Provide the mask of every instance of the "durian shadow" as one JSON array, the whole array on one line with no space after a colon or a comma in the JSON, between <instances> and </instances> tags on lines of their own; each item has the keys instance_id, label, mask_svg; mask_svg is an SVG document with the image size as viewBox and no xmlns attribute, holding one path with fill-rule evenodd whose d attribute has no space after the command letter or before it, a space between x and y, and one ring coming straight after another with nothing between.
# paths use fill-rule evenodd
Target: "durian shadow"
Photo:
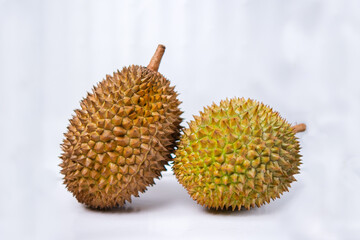
<instances>
[{"instance_id":1,"label":"durian shadow","mask_svg":"<svg viewBox=\"0 0 360 240\"><path fill-rule=\"evenodd\" d=\"M129 213L140 212L141 209L139 208L135 208L131 206L128 206L124 205L124 206L107 209L97 209L86 206L83 206L87 211L99 213L106 214L124 213Z\"/></svg>"},{"instance_id":2,"label":"durian shadow","mask_svg":"<svg viewBox=\"0 0 360 240\"><path fill-rule=\"evenodd\" d=\"M208 214L215 215L232 215L236 216L240 215L244 216L257 214L259 213L257 213L259 209L257 208L252 208L248 210L244 208L241 208L240 211L237 207L233 212L232 208L225 209L221 209L209 208L203 207L203 211Z\"/></svg>"}]
</instances>

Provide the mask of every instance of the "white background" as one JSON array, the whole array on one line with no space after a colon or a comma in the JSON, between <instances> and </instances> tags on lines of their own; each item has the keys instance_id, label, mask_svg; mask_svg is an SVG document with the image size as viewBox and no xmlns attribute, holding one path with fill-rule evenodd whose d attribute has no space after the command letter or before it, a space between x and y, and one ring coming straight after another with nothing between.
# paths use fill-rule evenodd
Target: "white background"
<instances>
[{"instance_id":1,"label":"white background","mask_svg":"<svg viewBox=\"0 0 360 240\"><path fill-rule=\"evenodd\" d=\"M177 1L102 1L0 0L0 239L225 239L344 239L359 239L360 229L359 207L360 173L359 128L360 120L360 0L299 0ZM233 212L209 211L195 203L177 182L170 169L145 193L123 208L105 212L89 210L77 202L62 184L59 165L60 144L72 113L92 86L117 69L132 64L147 65L158 43L165 44L167 48L159 71L170 79L179 93L186 122L203 107L226 97L242 96L260 100L274 108L291 123L305 122L308 126L307 132L298 134L301 140L303 159L301 171L289 192L265 206L247 211Z\"/></svg>"}]
</instances>

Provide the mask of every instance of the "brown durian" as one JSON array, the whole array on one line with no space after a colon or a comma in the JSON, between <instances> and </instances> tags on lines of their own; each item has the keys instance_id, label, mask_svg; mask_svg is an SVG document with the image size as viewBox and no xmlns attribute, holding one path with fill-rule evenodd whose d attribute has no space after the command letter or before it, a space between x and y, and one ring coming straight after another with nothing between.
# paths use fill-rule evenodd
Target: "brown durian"
<instances>
[{"instance_id":1,"label":"brown durian","mask_svg":"<svg viewBox=\"0 0 360 240\"><path fill-rule=\"evenodd\" d=\"M74 195L79 202L93 208L105 209L123 205L126 201L131 202L131 196L139 197L139 193L146 191L147 187L154 184L154 179L161 177L161 171L165 170L165 165L172 159L171 155L180 135L181 112L179 108L180 101L177 99L177 95L170 83L164 76L157 72L165 47L160 44L147 67L133 65L114 72L112 76L107 75L105 79L97 84L93 89L80 103L81 108L76 110L71 120L62 145L61 164L61 172L64 176L64 183L69 191Z\"/></svg>"}]
</instances>

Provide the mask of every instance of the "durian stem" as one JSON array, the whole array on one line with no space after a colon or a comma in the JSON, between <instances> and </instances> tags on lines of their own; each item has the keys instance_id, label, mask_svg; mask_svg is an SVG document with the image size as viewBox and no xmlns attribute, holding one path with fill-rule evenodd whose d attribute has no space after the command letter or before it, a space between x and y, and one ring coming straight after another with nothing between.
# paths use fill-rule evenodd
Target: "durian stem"
<instances>
[{"instance_id":1,"label":"durian stem","mask_svg":"<svg viewBox=\"0 0 360 240\"><path fill-rule=\"evenodd\" d=\"M300 132L304 132L306 129L306 124L302 123L300 124L298 124L292 127L293 131L296 133Z\"/></svg>"},{"instance_id":2,"label":"durian stem","mask_svg":"<svg viewBox=\"0 0 360 240\"><path fill-rule=\"evenodd\" d=\"M156 72L158 71L161 60L163 55L165 51L165 46L160 44L159 44L148 66L146 67L149 69Z\"/></svg>"}]
</instances>

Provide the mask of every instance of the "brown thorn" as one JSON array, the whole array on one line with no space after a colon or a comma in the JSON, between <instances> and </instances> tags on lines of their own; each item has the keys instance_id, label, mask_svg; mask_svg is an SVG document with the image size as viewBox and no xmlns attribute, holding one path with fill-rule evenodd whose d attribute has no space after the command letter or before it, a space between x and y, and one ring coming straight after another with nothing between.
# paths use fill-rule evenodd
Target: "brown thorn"
<instances>
[{"instance_id":1,"label":"brown thorn","mask_svg":"<svg viewBox=\"0 0 360 240\"><path fill-rule=\"evenodd\" d=\"M300 132L304 132L306 129L306 124L302 123L300 124L298 124L292 127L293 131L296 133Z\"/></svg>"},{"instance_id":2,"label":"brown thorn","mask_svg":"<svg viewBox=\"0 0 360 240\"><path fill-rule=\"evenodd\" d=\"M150 70L157 72L159 68L160 63L163 55L165 51L165 46L160 44L159 44L148 66L146 67Z\"/></svg>"}]
</instances>

